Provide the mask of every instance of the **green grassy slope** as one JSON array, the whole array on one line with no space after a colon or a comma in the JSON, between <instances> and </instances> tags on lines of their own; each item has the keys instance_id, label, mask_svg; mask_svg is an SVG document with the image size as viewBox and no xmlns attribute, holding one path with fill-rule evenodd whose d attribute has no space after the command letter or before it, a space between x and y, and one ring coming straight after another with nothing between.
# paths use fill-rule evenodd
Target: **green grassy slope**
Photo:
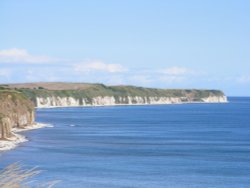
<instances>
[{"instance_id":1,"label":"green grassy slope","mask_svg":"<svg viewBox=\"0 0 250 188\"><path fill-rule=\"evenodd\" d=\"M45 85L40 86L37 82L34 88L29 87L25 87L25 84L22 84L22 87L12 88L14 92L20 92L24 94L33 101L35 101L36 97L43 97L43 98L52 96L67 97L72 97L76 99L86 98L87 99L91 99L98 96L114 96L115 98L120 97L132 96L151 97L186 97L194 101L198 101L202 98L213 96L224 96L223 92L219 90L208 90L186 89L157 89L140 87L130 86L108 86L101 84L88 84L88 87L71 89L69 82L64 84L67 85L67 89L63 90L63 89L58 90L56 89L47 89L41 86ZM1 86L7 88L9 88L8 84L7 86ZM60 86L64 85L60 82Z\"/></svg>"}]
</instances>

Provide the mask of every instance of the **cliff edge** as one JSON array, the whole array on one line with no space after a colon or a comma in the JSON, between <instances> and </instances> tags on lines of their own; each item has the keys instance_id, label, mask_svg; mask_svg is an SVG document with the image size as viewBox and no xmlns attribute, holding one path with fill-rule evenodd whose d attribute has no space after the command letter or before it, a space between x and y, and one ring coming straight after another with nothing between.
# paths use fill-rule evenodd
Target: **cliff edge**
<instances>
[{"instance_id":1,"label":"cliff edge","mask_svg":"<svg viewBox=\"0 0 250 188\"><path fill-rule=\"evenodd\" d=\"M15 136L15 135L12 131L13 128L24 128L34 123L34 116L35 112L34 109L34 105L26 96L19 92L11 90L0 90L0 138L1 140L5 140Z\"/></svg>"},{"instance_id":2,"label":"cliff edge","mask_svg":"<svg viewBox=\"0 0 250 188\"><path fill-rule=\"evenodd\" d=\"M227 98L222 91L218 90L177 89L160 89L129 86L108 86L101 84L69 83L60 83L55 82L51 83L36 83L20 84L0 85L0 150L6 150L14 148L17 144L27 140L21 135L16 134L17 131L46 127L44 124L34 124L35 114L35 107L41 108L58 107L94 106L119 105L140 105L163 104L199 103L223 103L227 102Z\"/></svg>"},{"instance_id":3,"label":"cliff edge","mask_svg":"<svg viewBox=\"0 0 250 188\"><path fill-rule=\"evenodd\" d=\"M192 103L200 102L201 103L222 103L227 102L227 98L221 90L210 90L188 89L163 89L149 88L130 86L107 86L103 84L74 83L69 83L51 82L49 83L36 83L16 84L6 85L6 87L13 89L26 95L29 99L33 101L37 108L42 108L46 107L91 106L114 105L132 105L169 104Z\"/></svg>"}]
</instances>

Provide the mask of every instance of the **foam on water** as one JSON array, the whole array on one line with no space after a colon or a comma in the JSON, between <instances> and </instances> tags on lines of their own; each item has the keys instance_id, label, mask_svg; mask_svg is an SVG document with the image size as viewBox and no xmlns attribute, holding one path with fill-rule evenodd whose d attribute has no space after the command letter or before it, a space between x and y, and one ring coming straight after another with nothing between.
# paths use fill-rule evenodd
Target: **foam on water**
<instances>
[{"instance_id":1,"label":"foam on water","mask_svg":"<svg viewBox=\"0 0 250 188\"><path fill-rule=\"evenodd\" d=\"M46 124L46 127L49 128L53 128L55 126L51 124Z\"/></svg>"}]
</instances>

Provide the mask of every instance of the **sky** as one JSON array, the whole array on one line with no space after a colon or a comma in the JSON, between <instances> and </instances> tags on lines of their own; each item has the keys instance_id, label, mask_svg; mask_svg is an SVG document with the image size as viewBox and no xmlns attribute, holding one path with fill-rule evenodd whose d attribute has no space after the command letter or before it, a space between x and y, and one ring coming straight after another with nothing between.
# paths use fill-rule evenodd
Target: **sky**
<instances>
[{"instance_id":1,"label":"sky","mask_svg":"<svg viewBox=\"0 0 250 188\"><path fill-rule=\"evenodd\" d=\"M250 0L212 0L208 1L192 0L125 0L121 1L113 0L44 0L40 1L28 0L0 0L0 83L12 83L56 81L102 83L109 85L133 85L149 87L166 88L222 89L229 96L250 96Z\"/></svg>"}]
</instances>

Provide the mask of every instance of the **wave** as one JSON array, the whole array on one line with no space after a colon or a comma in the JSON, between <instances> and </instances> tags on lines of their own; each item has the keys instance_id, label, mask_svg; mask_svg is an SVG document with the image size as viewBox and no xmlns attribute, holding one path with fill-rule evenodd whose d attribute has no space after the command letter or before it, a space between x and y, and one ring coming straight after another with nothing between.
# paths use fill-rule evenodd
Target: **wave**
<instances>
[{"instance_id":1,"label":"wave","mask_svg":"<svg viewBox=\"0 0 250 188\"><path fill-rule=\"evenodd\" d=\"M55 126L51 124L45 124L45 127L49 128L53 128Z\"/></svg>"}]
</instances>

